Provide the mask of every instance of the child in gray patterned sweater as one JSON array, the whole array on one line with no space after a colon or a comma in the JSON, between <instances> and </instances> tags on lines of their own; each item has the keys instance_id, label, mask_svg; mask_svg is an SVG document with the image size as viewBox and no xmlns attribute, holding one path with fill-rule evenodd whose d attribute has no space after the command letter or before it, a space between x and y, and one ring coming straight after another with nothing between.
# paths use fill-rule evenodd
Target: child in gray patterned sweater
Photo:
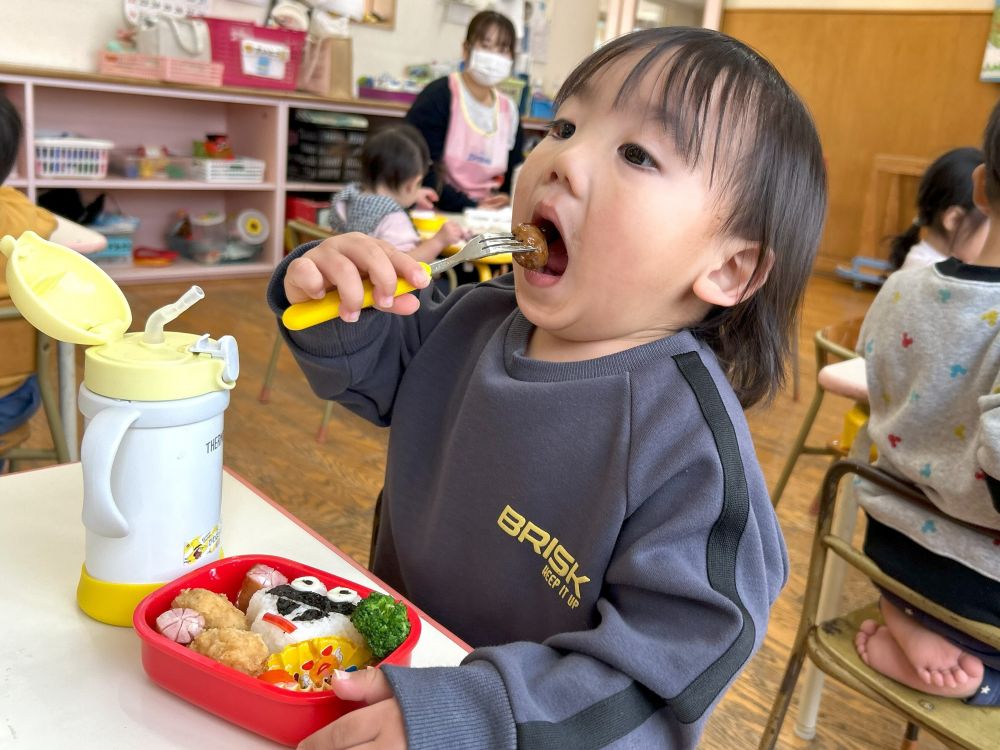
<instances>
[{"instance_id":1,"label":"child in gray patterned sweater","mask_svg":"<svg viewBox=\"0 0 1000 750\"><path fill-rule=\"evenodd\" d=\"M961 616L1000 626L1000 415L1000 225L992 221L982 251L967 263L953 257L923 268L900 271L889 278L867 314L857 346L865 359L871 407L868 435L878 450L877 466L918 485L930 501L926 505L909 502L862 481L857 488L858 500L869 516L864 549L885 573ZM869 666L901 683L930 694L961 698L975 705L1000 705L1000 654L986 644L973 640L883 589L880 606L885 625L869 620L862 624L855 641L858 653ZM975 205L992 220L1000 210L1000 106L993 111L985 133L985 163L973 171Z\"/></svg>"}]
</instances>

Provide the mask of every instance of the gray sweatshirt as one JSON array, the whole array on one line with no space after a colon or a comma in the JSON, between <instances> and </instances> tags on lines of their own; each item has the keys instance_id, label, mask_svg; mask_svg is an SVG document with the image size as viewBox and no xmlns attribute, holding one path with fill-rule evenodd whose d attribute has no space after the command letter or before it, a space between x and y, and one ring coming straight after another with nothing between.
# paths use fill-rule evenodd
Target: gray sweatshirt
<instances>
[{"instance_id":1,"label":"gray sweatshirt","mask_svg":"<svg viewBox=\"0 0 1000 750\"><path fill-rule=\"evenodd\" d=\"M740 406L711 351L686 332L610 356L576 363L539 362L524 355L532 327L517 308L510 275L442 297L429 287L420 293L421 309L409 318L365 310L356 325L336 321L284 335L314 390L377 424L392 427L374 572L475 648L459 668L384 669L402 707L410 749L475 748L695 748L709 711L764 639L770 607L787 577L787 556ZM268 300L277 313L289 304L282 291L283 264L273 278Z\"/></svg>"},{"instance_id":2,"label":"gray sweatshirt","mask_svg":"<svg viewBox=\"0 0 1000 750\"><path fill-rule=\"evenodd\" d=\"M859 338L858 351L865 358L871 413L867 432L878 450L877 465L922 487L934 507L910 504L865 482L858 485L858 500L877 521L902 533L926 549L959 562L994 580L1000 580L999 534L973 531L953 519L1000 531L1000 387L1000 269L964 264L952 258L932 266L891 274L867 313Z\"/></svg>"}]
</instances>

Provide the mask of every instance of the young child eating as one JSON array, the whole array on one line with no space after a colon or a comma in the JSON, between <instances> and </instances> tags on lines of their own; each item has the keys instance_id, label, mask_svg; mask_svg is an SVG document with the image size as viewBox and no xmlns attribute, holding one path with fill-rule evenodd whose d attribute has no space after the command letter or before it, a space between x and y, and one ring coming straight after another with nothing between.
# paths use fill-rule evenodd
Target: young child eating
<instances>
[{"instance_id":1,"label":"young child eating","mask_svg":"<svg viewBox=\"0 0 1000 750\"><path fill-rule=\"evenodd\" d=\"M364 235L344 235L298 249L277 269L267 294L275 313L336 287L341 297L340 319L285 336L316 393L392 430L373 571L475 648L459 668L383 669L339 677L338 695L370 703L313 735L301 747L342 748L373 740L380 747L440 748L591 747L694 748L711 709L763 640L771 607L788 574L787 557L742 411L779 388L793 322L817 246L825 207L825 172L816 130L802 103L770 64L737 40L709 30L676 27L635 32L610 42L578 65L557 96L557 119L524 164L513 199L513 224L534 223L548 239L547 264L439 296L412 258ZM377 309L360 310L364 275L373 282ZM422 291L392 298L398 274Z\"/></svg>"},{"instance_id":2,"label":"young child eating","mask_svg":"<svg viewBox=\"0 0 1000 750\"><path fill-rule=\"evenodd\" d=\"M430 262L450 245L464 238L465 233L461 226L448 220L432 238L422 241L405 209L416 202L420 194L422 181L430 166L428 147L419 131L411 125L403 124L379 131L367 140L361 152L361 182L350 184L332 197L331 227L338 232L360 232L385 241L419 261Z\"/></svg>"}]
</instances>

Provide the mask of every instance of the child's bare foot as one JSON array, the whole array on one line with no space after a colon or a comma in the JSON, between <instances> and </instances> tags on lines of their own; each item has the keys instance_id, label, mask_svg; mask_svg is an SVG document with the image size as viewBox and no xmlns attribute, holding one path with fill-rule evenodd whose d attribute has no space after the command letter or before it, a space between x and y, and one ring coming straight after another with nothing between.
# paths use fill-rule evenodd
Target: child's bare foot
<instances>
[{"instance_id":1,"label":"child's bare foot","mask_svg":"<svg viewBox=\"0 0 1000 750\"><path fill-rule=\"evenodd\" d=\"M972 677L964 667L962 657L967 655L957 646L940 635L929 630L883 597L880 604L880 608L890 633L924 684L941 688L955 688L966 684ZM982 675L980 663L980 680Z\"/></svg>"},{"instance_id":2,"label":"child's bare foot","mask_svg":"<svg viewBox=\"0 0 1000 750\"><path fill-rule=\"evenodd\" d=\"M866 620L862 624L855 638L855 644L858 654L865 663L876 671L892 679L916 690L930 694L946 697L963 698L970 696L976 691L982 679L983 668L980 660L963 652L964 661L963 668L967 674L967 681L961 685L944 686L928 685L921 678L887 627L879 625L874 620Z\"/></svg>"}]
</instances>

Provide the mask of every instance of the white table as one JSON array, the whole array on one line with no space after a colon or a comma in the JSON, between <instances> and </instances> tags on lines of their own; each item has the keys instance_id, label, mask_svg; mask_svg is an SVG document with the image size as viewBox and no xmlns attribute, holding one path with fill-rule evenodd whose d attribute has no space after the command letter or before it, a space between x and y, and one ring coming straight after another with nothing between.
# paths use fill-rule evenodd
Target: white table
<instances>
[{"instance_id":1,"label":"white table","mask_svg":"<svg viewBox=\"0 0 1000 750\"><path fill-rule=\"evenodd\" d=\"M80 520L82 501L82 475L79 463L0 477L0 569L4 574L6 591L0 621L0 748L144 748L272 748L278 746L196 707L151 683L140 663L140 641L132 629L109 626L90 619L76 606L75 593L84 553L84 530ZM387 588L360 566L228 470L224 476L222 515L226 556L254 553L284 556L386 592ZM412 654L413 667L455 665L466 655L468 647L424 615L421 636Z\"/></svg>"}]
</instances>

